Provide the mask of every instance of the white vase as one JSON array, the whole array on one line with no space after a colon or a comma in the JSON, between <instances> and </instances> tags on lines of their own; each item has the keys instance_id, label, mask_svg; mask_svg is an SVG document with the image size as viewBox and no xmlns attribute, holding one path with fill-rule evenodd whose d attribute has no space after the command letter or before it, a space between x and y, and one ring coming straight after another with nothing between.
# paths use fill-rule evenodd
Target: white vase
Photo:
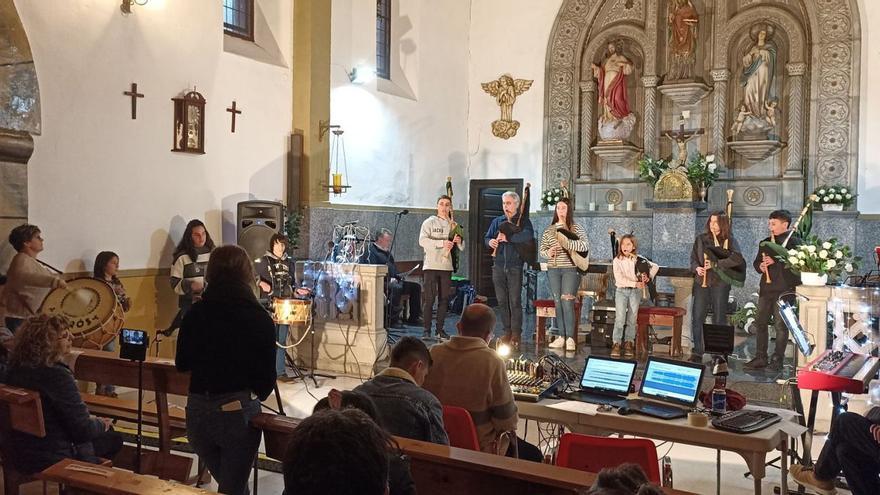
<instances>
[{"instance_id":1,"label":"white vase","mask_svg":"<svg viewBox=\"0 0 880 495\"><path fill-rule=\"evenodd\" d=\"M828 278L828 274L819 274L815 272L801 272L801 281L803 285L814 286L822 286L826 285Z\"/></svg>"},{"instance_id":2,"label":"white vase","mask_svg":"<svg viewBox=\"0 0 880 495\"><path fill-rule=\"evenodd\" d=\"M843 205L841 204L822 204L822 210L825 211L843 211Z\"/></svg>"}]
</instances>

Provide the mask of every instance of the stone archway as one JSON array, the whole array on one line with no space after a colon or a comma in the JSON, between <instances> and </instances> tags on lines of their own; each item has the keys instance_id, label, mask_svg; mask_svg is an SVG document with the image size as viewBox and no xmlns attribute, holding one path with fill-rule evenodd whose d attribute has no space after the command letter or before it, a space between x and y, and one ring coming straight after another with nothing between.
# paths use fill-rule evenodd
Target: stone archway
<instances>
[{"instance_id":1,"label":"stone archway","mask_svg":"<svg viewBox=\"0 0 880 495\"><path fill-rule=\"evenodd\" d=\"M790 189L812 188L815 184L837 182L855 186L857 182L858 134L858 108L861 32L856 0L801 0L794 2L769 2L704 0L705 14L711 14L712 25L703 28L715 33L714 52L703 55L712 58L703 74L712 91L710 112L705 120L712 129L705 139L705 149L722 155L726 147L725 128L731 117L727 111L731 74L727 51L731 36L736 32L731 26L745 26L769 14L792 35L791 48L792 57L783 68L789 85L786 100L791 102L785 116L789 134L785 159L779 177L789 179ZM665 9L666 2L658 0L565 0L559 11L549 40L546 59L544 159L542 172L545 184L567 179L576 184L590 183L593 179L590 174L591 120L596 117L591 106L595 82L583 77L582 53L587 43L609 29L641 29L645 34L645 52L657 51L657 35L665 27L657 9ZM646 69L643 75L645 126L643 147L647 152L658 149L654 116L659 110L656 86L661 75ZM794 193L787 201L792 204L800 202Z\"/></svg>"},{"instance_id":2,"label":"stone archway","mask_svg":"<svg viewBox=\"0 0 880 495\"><path fill-rule=\"evenodd\" d=\"M40 135L41 129L39 86L28 40L13 2L0 2L0 232L6 233L14 226L27 221L28 209L27 178L27 164L33 152L33 135ZM13 253L5 241L0 248L0 272L4 272Z\"/></svg>"}]
</instances>

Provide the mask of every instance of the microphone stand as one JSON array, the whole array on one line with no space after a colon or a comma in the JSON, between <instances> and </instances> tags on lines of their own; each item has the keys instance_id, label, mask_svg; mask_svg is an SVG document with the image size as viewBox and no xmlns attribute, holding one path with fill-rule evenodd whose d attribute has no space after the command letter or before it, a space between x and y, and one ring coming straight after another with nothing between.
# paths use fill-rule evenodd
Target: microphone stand
<instances>
[{"instance_id":1,"label":"microphone stand","mask_svg":"<svg viewBox=\"0 0 880 495\"><path fill-rule=\"evenodd\" d=\"M384 294L385 300L384 308L385 320L385 326L389 344L394 343L402 336L393 330L390 323L392 304L391 285L390 276L386 283ZM389 251L389 256L393 256L393 250L397 237L397 233L403 212L396 213L395 225L392 237L392 242Z\"/></svg>"}]
</instances>

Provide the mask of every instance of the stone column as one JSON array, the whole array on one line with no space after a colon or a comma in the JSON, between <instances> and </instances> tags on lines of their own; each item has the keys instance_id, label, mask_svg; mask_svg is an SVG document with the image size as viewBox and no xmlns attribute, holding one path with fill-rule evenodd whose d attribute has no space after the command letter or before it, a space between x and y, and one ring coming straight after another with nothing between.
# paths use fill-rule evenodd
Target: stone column
<instances>
[{"instance_id":1,"label":"stone column","mask_svg":"<svg viewBox=\"0 0 880 495\"><path fill-rule=\"evenodd\" d=\"M711 75L714 87L712 144L711 148L716 157L716 161L722 168L719 173L726 172L725 161L725 131L727 107L726 99L728 82L730 75L730 70L721 68L712 70Z\"/></svg>"},{"instance_id":2,"label":"stone column","mask_svg":"<svg viewBox=\"0 0 880 495\"><path fill-rule=\"evenodd\" d=\"M657 105L656 101L657 93L658 76L643 76L642 81L645 91L644 114L644 140L643 147L645 156L657 158Z\"/></svg>"},{"instance_id":3,"label":"stone column","mask_svg":"<svg viewBox=\"0 0 880 495\"><path fill-rule=\"evenodd\" d=\"M801 177L803 173L803 122L804 118L803 111L803 82L807 66L804 62L786 64L786 70L789 80L788 107L787 111L788 119L788 139L787 162L784 174L785 177Z\"/></svg>"},{"instance_id":4,"label":"stone column","mask_svg":"<svg viewBox=\"0 0 880 495\"><path fill-rule=\"evenodd\" d=\"M580 82L580 113L581 117L580 122L581 135L580 156L578 178L589 180L593 180L593 171L591 165L591 149L593 138L593 111L596 100L597 84L595 80L591 80Z\"/></svg>"}]
</instances>

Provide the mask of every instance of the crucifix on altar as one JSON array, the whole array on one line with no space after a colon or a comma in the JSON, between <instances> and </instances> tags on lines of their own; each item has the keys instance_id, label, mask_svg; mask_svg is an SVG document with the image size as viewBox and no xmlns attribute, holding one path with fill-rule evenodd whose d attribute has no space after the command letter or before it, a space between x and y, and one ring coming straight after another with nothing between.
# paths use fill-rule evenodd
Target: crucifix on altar
<instances>
[{"instance_id":1,"label":"crucifix on altar","mask_svg":"<svg viewBox=\"0 0 880 495\"><path fill-rule=\"evenodd\" d=\"M131 89L122 93L131 98L131 118L136 120L137 110L137 99L145 96L144 94L137 91L137 83L131 83Z\"/></svg>"},{"instance_id":2,"label":"crucifix on altar","mask_svg":"<svg viewBox=\"0 0 880 495\"><path fill-rule=\"evenodd\" d=\"M690 116L690 111L686 110L681 112L679 130L669 130L663 131L664 136L670 139L677 147L677 154L674 148L671 167L687 167L688 156L687 143L691 140L702 135L705 131L704 128L694 129L685 129L685 124Z\"/></svg>"}]
</instances>

